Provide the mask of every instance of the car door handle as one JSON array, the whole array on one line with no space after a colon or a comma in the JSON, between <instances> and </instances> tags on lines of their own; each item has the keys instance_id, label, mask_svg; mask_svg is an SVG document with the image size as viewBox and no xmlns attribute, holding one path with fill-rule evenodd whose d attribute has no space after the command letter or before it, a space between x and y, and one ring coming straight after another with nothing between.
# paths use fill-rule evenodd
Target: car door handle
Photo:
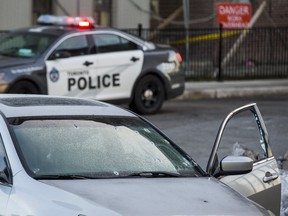
<instances>
[{"instance_id":1,"label":"car door handle","mask_svg":"<svg viewBox=\"0 0 288 216\"><path fill-rule=\"evenodd\" d=\"M266 172L264 177L263 178L263 182L266 183L267 183L276 179L280 176L276 173L273 174L268 171L269 172Z\"/></svg>"},{"instance_id":2,"label":"car door handle","mask_svg":"<svg viewBox=\"0 0 288 216\"><path fill-rule=\"evenodd\" d=\"M93 62L86 61L82 64L87 67L93 64Z\"/></svg>"},{"instance_id":3,"label":"car door handle","mask_svg":"<svg viewBox=\"0 0 288 216\"><path fill-rule=\"evenodd\" d=\"M133 62L135 62L139 60L139 58L133 56L130 60Z\"/></svg>"}]
</instances>

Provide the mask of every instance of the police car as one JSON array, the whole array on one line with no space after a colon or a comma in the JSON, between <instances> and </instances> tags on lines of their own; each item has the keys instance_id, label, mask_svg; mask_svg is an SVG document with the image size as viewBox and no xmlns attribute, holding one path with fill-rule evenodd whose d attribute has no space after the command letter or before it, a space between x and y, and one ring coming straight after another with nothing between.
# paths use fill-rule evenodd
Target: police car
<instances>
[{"instance_id":1,"label":"police car","mask_svg":"<svg viewBox=\"0 0 288 216\"><path fill-rule=\"evenodd\" d=\"M74 96L118 103L128 103L133 110L142 114L150 114L159 111L164 100L176 97L182 94L184 90L184 73L181 67L181 55L171 47L152 43L119 30L106 27L95 27L94 22L91 18L67 17L59 17L48 15L42 15L38 19L39 26L14 30L0 39L0 93L16 93L43 94L63 96Z\"/></svg>"}]
</instances>

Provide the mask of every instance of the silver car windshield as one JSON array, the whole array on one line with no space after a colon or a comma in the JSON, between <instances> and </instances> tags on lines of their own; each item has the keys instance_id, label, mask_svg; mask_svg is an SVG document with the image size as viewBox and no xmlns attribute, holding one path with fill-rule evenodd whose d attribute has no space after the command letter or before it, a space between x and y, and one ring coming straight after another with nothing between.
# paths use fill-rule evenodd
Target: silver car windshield
<instances>
[{"instance_id":1,"label":"silver car windshield","mask_svg":"<svg viewBox=\"0 0 288 216\"><path fill-rule=\"evenodd\" d=\"M77 119L29 120L21 121L16 124L11 124L17 140L18 152L25 168L32 177L45 179L50 178L86 177L91 178L133 177L136 176L140 177L195 176L201 175L202 173L194 162L176 146L146 122L136 118L118 118L104 117L97 119Z\"/></svg>"}]
</instances>

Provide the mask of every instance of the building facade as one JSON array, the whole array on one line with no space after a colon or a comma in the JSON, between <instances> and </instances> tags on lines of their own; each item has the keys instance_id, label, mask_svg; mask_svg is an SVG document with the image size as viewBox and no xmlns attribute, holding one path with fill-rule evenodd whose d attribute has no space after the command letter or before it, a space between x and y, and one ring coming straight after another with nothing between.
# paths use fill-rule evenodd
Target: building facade
<instances>
[{"instance_id":1,"label":"building facade","mask_svg":"<svg viewBox=\"0 0 288 216\"><path fill-rule=\"evenodd\" d=\"M184 28L183 13L183 4L184 0L20 0L0 0L0 31L35 25L39 15L44 14L48 14L74 16L89 16L93 17L98 25L110 26L123 29L128 28L136 28L140 23L143 28L151 28L155 29L160 28ZM189 4L189 12L190 28L212 28L217 27L217 20L216 7L217 3L227 2L231 3L248 2L252 4L253 13L255 13L263 1L265 1L266 5L255 26L276 27L286 27L288 24L288 1L277 0L221 0L217 1L213 0L188 0Z\"/></svg>"},{"instance_id":2,"label":"building facade","mask_svg":"<svg viewBox=\"0 0 288 216\"><path fill-rule=\"evenodd\" d=\"M110 26L118 28L136 28L140 22L144 28L150 28L150 1L136 0L20 0L0 0L0 31L9 30L17 28L31 26L37 24L37 17L42 14L48 14L72 16L89 16L93 17L98 25ZM138 12L140 7L145 12L145 13Z\"/></svg>"}]
</instances>

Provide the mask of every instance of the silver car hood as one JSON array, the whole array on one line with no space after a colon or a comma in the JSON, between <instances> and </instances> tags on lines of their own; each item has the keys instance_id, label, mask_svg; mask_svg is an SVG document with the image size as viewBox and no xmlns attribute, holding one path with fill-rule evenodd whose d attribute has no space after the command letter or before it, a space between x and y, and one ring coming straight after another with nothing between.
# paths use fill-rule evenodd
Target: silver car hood
<instances>
[{"instance_id":1,"label":"silver car hood","mask_svg":"<svg viewBox=\"0 0 288 216\"><path fill-rule=\"evenodd\" d=\"M126 216L148 216L155 215L159 216L178 215L184 216L193 215L262 215L263 210L250 202L245 198L223 184L218 182L213 178L200 177L198 178L181 178L142 178L108 179L86 180L41 180L41 182L74 194L90 202L95 203L95 205L100 206Z\"/></svg>"}]
</instances>

